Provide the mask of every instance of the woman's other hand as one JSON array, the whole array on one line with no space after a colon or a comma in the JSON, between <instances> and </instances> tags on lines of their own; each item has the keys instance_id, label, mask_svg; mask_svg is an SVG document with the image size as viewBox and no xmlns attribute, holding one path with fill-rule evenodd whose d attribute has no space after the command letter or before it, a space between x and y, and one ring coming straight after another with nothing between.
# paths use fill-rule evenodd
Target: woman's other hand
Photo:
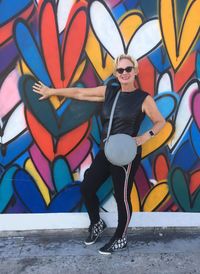
<instances>
[{"instance_id":1,"label":"woman's other hand","mask_svg":"<svg viewBox=\"0 0 200 274\"><path fill-rule=\"evenodd\" d=\"M51 90L50 88L45 85L40 81L36 82L33 86L33 91L41 95L43 95L38 99L41 100L46 99L50 96L52 95Z\"/></svg>"},{"instance_id":2,"label":"woman's other hand","mask_svg":"<svg viewBox=\"0 0 200 274\"><path fill-rule=\"evenodd\" d=\"M143 135L135 137L134 138L137 146L141 146L142 145L147 141L151 138L150 137L148 133L144 133Z\"/></svg>"}]
</instances>

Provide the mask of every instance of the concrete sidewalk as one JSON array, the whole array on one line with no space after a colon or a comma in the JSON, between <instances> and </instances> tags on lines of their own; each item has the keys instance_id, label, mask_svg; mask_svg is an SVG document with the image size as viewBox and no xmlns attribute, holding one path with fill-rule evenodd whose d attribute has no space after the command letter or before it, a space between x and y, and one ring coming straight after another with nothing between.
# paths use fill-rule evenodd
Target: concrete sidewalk
<instances>
[{"instance_id":1,"label":"concrete sidewalk","mask_svg":"<svg viewBox=\"0 0 200 274\"><path fill-rule=\"evenodd\" d=\"M186 228L146 228L138 229L140 228L129 229L128 246L127 250L116 253L107 256L98 254L98 249L108 241L114 231L113 229L107 229L99 242L91 246L86 247L83 243L83 239L87 236L87 229L66 230L13 232L1 232L0 237L0 274L36 273L40 274L59 273L85 273L83 274L92 273L93 274L100 273L104 274L111 273L143 273L152 274L175 273L173 274L183 273L187 274L200 273L200 228Z\"/></svg>"}]
</instances>

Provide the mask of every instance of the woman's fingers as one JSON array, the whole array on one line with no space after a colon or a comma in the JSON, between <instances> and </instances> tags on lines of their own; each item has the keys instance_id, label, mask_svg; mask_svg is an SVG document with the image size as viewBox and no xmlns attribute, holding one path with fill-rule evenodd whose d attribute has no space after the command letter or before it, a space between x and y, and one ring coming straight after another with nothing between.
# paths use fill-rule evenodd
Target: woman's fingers
<instances>
[{"instance_id":1,"label":"woman's fingers","mask_svg":"<svg viewBox=\"0 0 200 274\"><path fill-rule=\"evenodd\" d=\"M33 87L33 91L39 94L42 94L38 89L34 88Z\"/></svg>"},{"instance_id":2,"label":"woman's fingers","mask_svg":"<svg viewBox=\"0 0 200 274\"><path fill-rule=\"evenodd\" d=\"M39 94L42 95L39 99L40 100L42 100L48 98L50 94L49 95L48 88L48 87L44 85L41 81L38 81L37 83L36 81L32 87L34 92Z\"/></svg>"}]
</instances>

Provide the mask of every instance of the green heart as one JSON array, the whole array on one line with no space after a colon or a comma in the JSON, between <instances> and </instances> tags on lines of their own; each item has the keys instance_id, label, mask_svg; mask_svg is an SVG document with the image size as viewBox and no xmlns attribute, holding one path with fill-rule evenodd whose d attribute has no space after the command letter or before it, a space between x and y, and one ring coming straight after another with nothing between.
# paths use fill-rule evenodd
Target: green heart
<instances>
[{"instance_id":1,"label":"green heart","mask_svg":"<svg viewBox=\"0 0 200 274\"><path fill-rule=\"evenodd\" d=\"M189 180L183 170L179 168L174 168L169 174L168 180L170 192L174 200L184 212L200 212L200 189L197 190L195 194L193 200L190 194L189 185Z\"/></svg>"},{"instance_id":2,"label":"green heart","mask_svg":"<svg viewBox=\"0 0 200 274\"><path fill-rule=\"evenodd\" d=\"M62 115L58 116L56 111L52 105L49 100L39 100L40 95L32 91L32 87L37 80L28 75L20 77L19 84L19 88L22 99L24 103L27 108L46 129L56 138L60 137L66 133L71 131L90 119L92 115L98 112L100 104L99 103L83 101L73 100L64 111Z\"/></svg>"}]
</instances>

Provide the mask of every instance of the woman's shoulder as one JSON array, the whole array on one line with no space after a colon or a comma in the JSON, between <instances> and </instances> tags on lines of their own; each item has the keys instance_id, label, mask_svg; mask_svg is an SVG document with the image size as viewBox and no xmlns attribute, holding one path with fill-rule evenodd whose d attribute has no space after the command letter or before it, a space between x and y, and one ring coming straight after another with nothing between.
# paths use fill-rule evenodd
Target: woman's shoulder
<instances>
[{"instance_id":1,"label":"woman's shoulder","mask_svg":"<svg viewBox=\"0 0 200 274\"><path fill-rule=\"evenodd\" d=\"M137 88L137 90L141 97L145 99L147 96L151 96L151 94L149 92L139 88L138 90Z\"/></svg>"},{"instance_id":2,"label":"woman's shoulder","mask_svg":"<svg viewBox=\"0 0 200 274\"><path fill-rule=\"evenodd\" d=\"M116 92L120 89L120 85L118 81L116 79L112 78L108 80L106 84L106 91L105 96L106 100L108 98L110 98L116 95Z\"/></svg>"}]
</instances>

